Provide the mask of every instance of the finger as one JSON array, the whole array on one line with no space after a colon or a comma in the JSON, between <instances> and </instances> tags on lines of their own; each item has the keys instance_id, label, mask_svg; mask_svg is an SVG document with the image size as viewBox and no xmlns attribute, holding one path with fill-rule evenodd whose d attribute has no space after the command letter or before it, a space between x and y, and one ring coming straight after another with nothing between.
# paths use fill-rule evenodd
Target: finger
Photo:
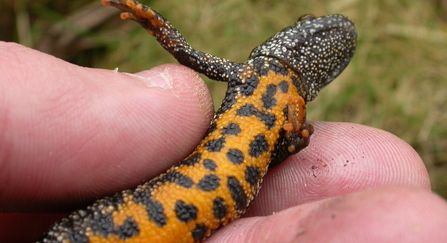
<instances>
[{"instance_id":1,"label":"finger","mask_svg":"<svg viewBox=\"0 0 447 243\"><path fill-rule=\"evenodd\" d=\"M343 195L369 188L387 185L398 185L413 186L430 190L430 182L426 168L422 160L412 147L397 137L385 131L360 125L348 123L314 122L315 132L312 136L310 145L296 155L291 157L281 164L271 169L267 174L259 194L246 216L263 215L268 215L293 206L326 198Z\"/></svg>"},{"instance_id":2,"label":"finger","mask_svg":"<svg viewBox=\"0 0 447 243\"><path fill-rule=\"evenodd\" d=\"M108 70L90 69L76 66L42 53L14 44L0 43L0 90L2 99L0 103L0 210L4 212L55 209L62 204L71 207L81 202L90 201L94 198L134 186L159 174L175 162L185 157L202 138L213 112L211 99L205 84L194 71L179 65L166 65L134 75L129 75Z\"/></svg>"},{"instance_id":3,"label":"finger","mask_svg":"<svg viewBox=\"0 0 447 243\"><path fill-rule=\"evenodd\" d=\"M418 242L447 242L447 234L445 230L447 223L447 204L443 199L427 190L414 187L394 186L385 186L334 198L297 206L267 217L244 218L236 221L215 233L206 243L229 242L269 242L273 243L278 242L282 243L293 242L341 242L345 243L354 242Z\"/></svg>"}]
</instances>

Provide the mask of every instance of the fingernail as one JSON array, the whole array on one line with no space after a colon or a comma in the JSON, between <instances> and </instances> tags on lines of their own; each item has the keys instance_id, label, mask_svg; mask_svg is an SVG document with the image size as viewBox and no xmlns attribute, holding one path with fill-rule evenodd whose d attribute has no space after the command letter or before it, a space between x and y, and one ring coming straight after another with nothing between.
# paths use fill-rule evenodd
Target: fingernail
<instances>
[{"instance_id":1,"label":"fingernail","mask_svg":"<svg viewBox=\"0 0 447 243\"><path fill-rule=\"evenodd\" d=\"M169 73L170 72L161 72L157 70L154 70L150 69L152 70L147 70L139 72L134 74L130 73L123 73L134 78L136 78L140 80L145 83L147 87L156 87L164 89L172 89L173 87L173 82L172 78Z\"/></svg>"}]
</instances>

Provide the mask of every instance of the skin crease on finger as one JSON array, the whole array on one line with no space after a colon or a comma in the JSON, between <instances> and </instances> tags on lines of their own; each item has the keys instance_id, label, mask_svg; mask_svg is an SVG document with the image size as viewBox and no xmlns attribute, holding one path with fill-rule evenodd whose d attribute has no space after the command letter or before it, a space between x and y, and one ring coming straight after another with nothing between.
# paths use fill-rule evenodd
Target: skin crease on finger
<instances>
[{"instance_id":1,"label":"skin crease on finger","mask_svg":"<svg viewBox=\"0 0 447 243\"><path fill-rule=\"evenodd\" d=\"M71 209L80 203L89 202L95 198L138 185L144 180L155 176L162 172L174 162L184 158L200 140L206 130L213 113L211 98L207 87L196 73L185 67L178 65L165 65L134 75L128 75L108 70L93 69L76 66L37 51L15 44L1 42L0 47L0 70L2 74L0 82L1 97L0 110L0 206L1 212L18 212L54 210L63 205ZM164 138L156 140L152 138Z\"/></svg>"}]
</instances>

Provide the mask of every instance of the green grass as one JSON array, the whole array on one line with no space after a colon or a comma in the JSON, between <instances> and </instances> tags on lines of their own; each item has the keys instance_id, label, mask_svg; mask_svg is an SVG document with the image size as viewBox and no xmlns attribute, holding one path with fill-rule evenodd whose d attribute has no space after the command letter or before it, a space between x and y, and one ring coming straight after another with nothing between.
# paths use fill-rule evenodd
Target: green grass
<instances>
[{"instance_id":1,"label":"green grass","mask_svg":"<svg viewBox=\"0 0 447 243\"><path fill-rule=\"evenodd\" d=\"M424 160L430 173L434 191L447 198L447 110L447 9L441 2L412 0L388 1L321 0L313 1L285 0L281 1L261 0L233 0L219 1L215 0L165 1L142 1L166 16L196 49L236 61L244 61L252 49L279 30L291 24L302 14L309 13L320 15L339 13L349 16L355 22L358 29L359 40L356 54L346 71L332 84L327 87L316 100L309 105L309 120L319 120L355 122L387 130L403 139L413 146ZM42 50L80 65L111 69L118 67L121 71L134 72L175 61L138 25L130 21L120 21L117 11L100 18L97 13L82 17L82 21L95 25L79 27L73 16L85 10L84 3L89 10L104 11L98 1L68 1L62 2L39 0L30 1L0 2L0 10L3 20L0 27L13 31L0 30L0 39L14 41ZM217 105L223 96L226 84L208 81Z\"/></svg>"}]
</instances>

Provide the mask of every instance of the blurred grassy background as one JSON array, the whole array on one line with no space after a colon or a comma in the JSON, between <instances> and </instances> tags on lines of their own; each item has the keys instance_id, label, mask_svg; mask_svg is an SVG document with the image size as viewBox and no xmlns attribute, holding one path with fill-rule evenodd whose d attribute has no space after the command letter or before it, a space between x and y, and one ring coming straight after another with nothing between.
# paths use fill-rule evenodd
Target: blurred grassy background
<instances>
[{"instance_id":1,"label":"blurred grassy background","mask_svg":"<svg viewBox=\"0 0 447 243\"><path fill-rule=\"evenodd\" d=\"M327 87L316 100L309 105L309 120L345 121L359 123L387 130L403 139L413 146L424 160L430 173L434 190L447 199L447 78L447 0L430 0L426 1L412 0L389 1L379 0L366 1L354 0L284 0L280 1L262 0L202 0L150 1L140 1L152 7L167 17L195 48L239 62L245 61L251 50L273 34L285 27L293 24L298 17L306 13L321 15L340 13L348 16L357 24L359 39L356 55L348 68L335 82ZM13 0L0 2L0 40L17 42L83 66L111 69L118 67L120 71L135 72L169 62L176 62L135 22L119 20L117 9L101 6L99 0L57 1L43 0ZM217 106L225 89L225 83L209 82Z\"/></svg>"}]
</instances>

